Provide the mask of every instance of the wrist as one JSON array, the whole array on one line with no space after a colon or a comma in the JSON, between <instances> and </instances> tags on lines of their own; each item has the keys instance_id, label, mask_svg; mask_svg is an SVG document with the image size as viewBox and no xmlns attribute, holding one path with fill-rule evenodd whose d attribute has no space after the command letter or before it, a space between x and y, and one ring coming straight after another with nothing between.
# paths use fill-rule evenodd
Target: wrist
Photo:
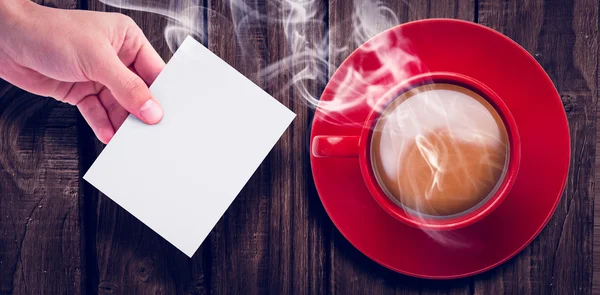
<instances>
[{"instance_id":1,"label":"wrist","mask_svg":"<svg viewBox=\"0 0 600 295\"><path fill-rule=\"evenodd\" d=\"M0 0L0 78L4 78L6 71L10 70L11 66L14 66L14 62L15 52L18 52L20 47L20 39L24 37L22 34L27 18L26 12L32 9L37 5L27 0Z\"/></svg>"},{"instance_id":2,"label":"wrist","mask_svg":"<svg viewBox=\"0 0 600 295\"><path fill-rule=\"evenodd\" d=\"M9 32L6 30L13 29L20 22L23 17L25 12L29 7L32 3L27 0L12 0L8 1L0 1L0 27L4 30L0 30L0 34L4 32Z\"/></svg>"},{"instance_id":3,"label":"wrist","mask_svg":"<svg viewBox=\"0 0 600 295\"><path fill-rule=\"evenodd\" d=\"M19 47L20 40L26 36L22 34L28 30L25 28L29 22L29 18L31 18L31 11L36 10L38 5L27 0L0 0L0 55L0 59L11 57L14 50Z\"/></svg>"}]
</instances>

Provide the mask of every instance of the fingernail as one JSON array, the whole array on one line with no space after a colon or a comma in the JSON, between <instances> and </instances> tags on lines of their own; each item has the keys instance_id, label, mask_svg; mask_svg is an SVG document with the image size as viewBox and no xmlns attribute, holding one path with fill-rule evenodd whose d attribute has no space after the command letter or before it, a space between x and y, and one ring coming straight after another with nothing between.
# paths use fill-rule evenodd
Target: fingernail
<instances>
[{"instance_id":1,"label":"fingernail","mask_svg":"<svg viewBox=\"0 0 600 295\"><path fill-rule=\"evenodd\" d=\"M140 114L143 120L148 123L152 124L157 123L162 119L163 115L163 111L159 104L153 100L151 99L150 99L142 106L140 110Z\"/></svg>"}]
</instances>

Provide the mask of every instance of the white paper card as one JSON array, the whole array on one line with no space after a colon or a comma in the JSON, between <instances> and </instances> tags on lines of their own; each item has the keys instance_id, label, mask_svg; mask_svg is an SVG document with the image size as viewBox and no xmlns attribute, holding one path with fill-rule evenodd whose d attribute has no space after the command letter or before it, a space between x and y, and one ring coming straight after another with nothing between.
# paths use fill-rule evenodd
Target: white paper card
<instances>
[{"instance_id":1,"label":"white paper card","mask_svg":"<svg viewBox=\"0 0 600 295\"><path fill-rule=\"evenodd\" d=\"M190 257L194 254L206 237L295 117L293 113L256 85L192 38L188 36L150 88L151 92L161 103L165 112L163 120L157 125L147 126L131 115L93 164L84 177L90 183Z\"/></svg>"}]
</instances>

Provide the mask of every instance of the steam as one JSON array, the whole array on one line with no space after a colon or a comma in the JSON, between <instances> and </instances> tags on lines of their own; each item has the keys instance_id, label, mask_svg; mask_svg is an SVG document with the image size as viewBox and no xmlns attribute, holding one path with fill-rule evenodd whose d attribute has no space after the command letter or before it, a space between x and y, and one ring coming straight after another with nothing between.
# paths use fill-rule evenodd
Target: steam
<instances>
[{"instance_id":1,"label":"steam","mask_svg":"<svg viewBox=\"0 0 600 295\"><path fill-rule=\"evenodd\" d=\"M383 114L375 129L373 139L374 162L381 183L390 188L390 193L404 205L422 214L448 217L461 214L473 208L492 193L500 181L505 168L507 149L507 134L501 124L499 115L492 110L491 106L487 106L478 100L474 93L462 92L462 87L446 84L431 84L414 88L411 94L405 94L398 99L402 103L393 103Z\"/></svg>"},{"instance_id":2,"label":"steam","mask_svg":"<svg viewBox=\"0 0 600 295\"><path fill-rule=\"evenodd\" d=\"M319 107L326 113L337 114L327 119L336 124L357 124L346 120L343 114L365 101L374 107L381 98L389 95L395 81L402 81L412 76L407 69L420 69L424 66L415 55L409 52L410 42L398 34L396 47L370 39L383 31L401 23L398 16L381 1L365 0L352 0L353 16L340 25L354 28L346 44L335 47L327 37L337 32L338 28L332 27L325 31L328 22L317 0L275 0L267 1L268 16L247 4L245 0L230 0L228 3L231 17L220 16L211 10L211 15L219 18L220 26L230 26L245 62L256 63L256 76L268 83L286 77L290 80L279 86L279 92L294 89L295 97L299 97L300 101L313 108ZM179 0L176 9L159 1L137 0L99 0L105 4L124 9L149 12L163 16L169 21L163 33L169 49L174 52L189 34L204 41L206 29L203 20L208 11L199 0ZM397 124L386 136L391 140L399 135L412 137L407 142L416 142L418 152L424 160L434 176L425 194L426 199L431 197L435 189L442 190L443 183L440 179L447 174L447 152L450 148L431 138L432 130L424 130L423 117L410 110L396 114ZM260 26L279 25L283 30L288 55L275 62L262 65L254 45L248 37L250 31ZM329 82L329 75L335 71L337 66L330 61L330 57L346 57L356 48L365 43L359 50L373 58L378 66L358 64L348 64L345 71ZM458 232L424 231L433 239L447 246L469 247L461 242L462 238ZM437 104L439 93L431 92L427 96L429 111L436 108L444 126L450 124L445 113L453 111ZM324 85L328 81L335 90L335 99L321 102L314 90L314 85ZM453 132L456 138L466 134L469 140L476 140L471 129ZM425 221L425 215L418 211L425 209L420 203L414 213L414 217ZM323 35L316 38L309 30L317 27L323 28ZM479 140L488 140L491 136L477 132ZM415 188L423 186L412 180L411 186ZM415 127L413 133L407 132L408 125ZM392 160L390 165L396 165L398 161ZM401 169L395 166L390 169Z\"/></svg>"}]
</instances>

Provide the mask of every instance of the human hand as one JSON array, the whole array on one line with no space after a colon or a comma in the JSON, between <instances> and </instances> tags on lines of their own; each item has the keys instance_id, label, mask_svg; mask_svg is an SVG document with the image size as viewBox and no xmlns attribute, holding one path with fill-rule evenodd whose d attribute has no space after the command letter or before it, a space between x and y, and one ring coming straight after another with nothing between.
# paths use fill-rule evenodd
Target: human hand
<instances>
[{"instance_id":1,"label":"human hand","mask_svg":"<svg viewBox=\"0 0 600 295\"><path fill-rule=\"evenodd\" d=\"M165 63L152 47L139 27L128 17L121 14L71 10L63 10L40 6L27 0L0 1L0 77L20 88L38 95L51 97L76 106L101 142L108 143L130 112L145 123L156 124L162 119L163 111L158 101L153 98L148 88L164 67Z\"/></svg>"}]
</instances>

